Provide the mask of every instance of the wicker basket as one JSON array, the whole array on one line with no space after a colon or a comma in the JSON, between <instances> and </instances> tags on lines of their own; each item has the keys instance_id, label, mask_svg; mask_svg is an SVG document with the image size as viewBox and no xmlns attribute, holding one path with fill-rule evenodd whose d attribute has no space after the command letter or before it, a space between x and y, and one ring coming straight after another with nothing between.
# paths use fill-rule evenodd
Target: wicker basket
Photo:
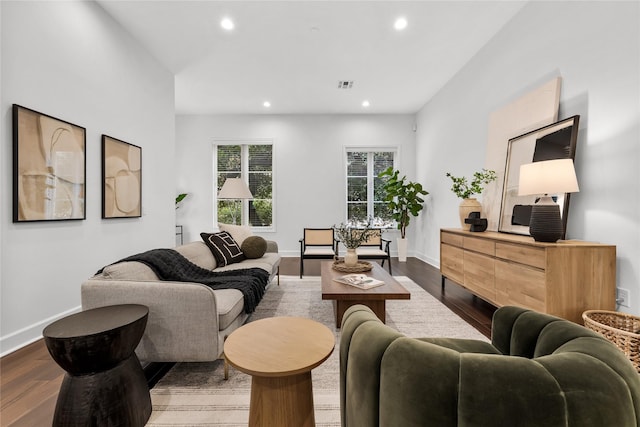
<instances>
[{"instance_id":1,"label":"wicker basket","mask_svg":"<svg viewBox=\"0 0 640 427\"><path fill-rule=\"evenodd\" d=\"M610 341L620 348L631 361L638 372L640 373L640 318L629 314L611 311L593 310L589 310L584 312L582 316L586 327L605 336Z\"/></svg>"}]
</instances>

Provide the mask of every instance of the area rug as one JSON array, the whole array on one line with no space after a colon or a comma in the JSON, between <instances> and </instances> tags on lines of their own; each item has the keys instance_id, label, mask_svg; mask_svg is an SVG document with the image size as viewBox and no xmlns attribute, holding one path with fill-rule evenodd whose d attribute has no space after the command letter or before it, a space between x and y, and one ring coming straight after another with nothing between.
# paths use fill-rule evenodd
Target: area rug
<instances>
[{"instance_id":1,"label":"area rug","mask_svg":"<svg viewBox=\"0 0 640 427\"><path fill-rule=\"evenodd\" d=\"M152 427L169 426L209 426L224 427L247 426L248 417L251 377L232 368L229 373L229 380L223 380L223 362L219 360L214 362L200 363L178 363L156 385L151 391L153 411L147 425ZM321 296L320 277L298 278L294 276L281 276L280 286L273 282L249 321L276 316L297 316L310 318L322 323L334 331L336 338L336 347L330 358L312 372L316 426L321 427L340 426L339 387L339 353L338 348L340 333L336 328L332 301L322 301ZM411 300L387 300L386 324L410 337L444 337L467 338L488 341L488 339L407 277L395 277L411 294Z\"/></svg>"}]
</instances>

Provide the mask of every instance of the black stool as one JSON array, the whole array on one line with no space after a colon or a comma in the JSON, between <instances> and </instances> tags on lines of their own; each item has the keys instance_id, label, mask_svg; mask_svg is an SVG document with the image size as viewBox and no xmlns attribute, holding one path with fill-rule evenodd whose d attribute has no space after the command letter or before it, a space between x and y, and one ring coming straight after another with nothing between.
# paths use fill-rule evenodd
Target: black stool
<instances>
[{"instance_id":1,"label":"black stool","mask_svg":"<svg viewBox=\"0 0 640 427\"><path fill-rule=\"evenodd\" d=\"M144 426L151 415L151 403L149 391L142 367L134 351L144 333L148 316L148 307L132 304L108 306L80 312L61 319L47 326L42 332L51 357L66 371L58 397L52 426Z\"/></svg>"}]
</instances>

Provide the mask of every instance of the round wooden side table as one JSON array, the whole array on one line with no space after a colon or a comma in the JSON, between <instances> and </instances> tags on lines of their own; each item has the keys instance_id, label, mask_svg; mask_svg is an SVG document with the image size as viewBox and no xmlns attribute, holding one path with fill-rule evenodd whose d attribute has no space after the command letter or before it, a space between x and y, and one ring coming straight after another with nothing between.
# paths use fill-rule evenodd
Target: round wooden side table
<instances>
[{"instance_id":1,"label":"round wooden side table","mask_svg":"<svg viewBox=\"0 0 640 427\"><path fill-rule=\"evenodd\" d=\"M134 351L144 333L148 316L148 307L132 304L107 306L80 312L55 321L43 330L44 339L51 356L66 372L58 397L52 426L144 426L151 415L151 400L145 376L140 363Z\"/></svg>"},{"instance_id":2,"label":"round wooden side table","mask_svg":"<svg viewBox=\"0 0 640 427\"><path fill-rule=\"evenodd\" d=\"M303 427L315 426L312 386L311 370L325 361L332 354L335 344L334 334L325 326L311 319L294 317L274 317L251 322L237 329L225 340L224 353L228 363L241 371L252 375L249 422L249 426L254 427L288 426Z\"/></svg>"}]
</instances>

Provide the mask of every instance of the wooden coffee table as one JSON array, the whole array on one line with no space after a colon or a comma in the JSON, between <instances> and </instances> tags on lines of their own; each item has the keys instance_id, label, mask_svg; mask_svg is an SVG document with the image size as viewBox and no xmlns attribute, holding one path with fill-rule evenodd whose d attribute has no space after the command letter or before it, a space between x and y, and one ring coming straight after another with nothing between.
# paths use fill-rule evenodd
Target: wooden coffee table
<instances>
[{"instance_id":1,"label":"wooden coffee table","mask_svg":"<svg viewBox=\"0 0 640 427\"><path fill-rule=\"evenodd\" d=\"M239 328L229 335L224 344L224 354L228 363L242 372L252 375L249 422L249 426L285 426L308 427L315 426L312 386L311 370L325 361L332 354L335 344L334 334L325 326L311 319L295 317L274 317L251 322Z\"/></svg>"},{"instance_id":2,"label":"wooden coffee table","mask_svg":"<svg viewBox=\"0 0 640 427\"><path fill-rule=\"evenodd\" d=\"M377 316L383 322L385 322L386 316L386 300L393 299L410 299L410 293L377 263L372 263L373 270L362 273L379 280L382 280L385 284L377 287L365 290L334 281L334 278L347 274L333 269L332 266L333 262L330 261L321 263L321 276L322 300L335 300L334 306L336 318L336 326L340 328L343 315L346 310L350 307L357 304L362 304L368 306Z\"/></svg>"}]
</instances>

